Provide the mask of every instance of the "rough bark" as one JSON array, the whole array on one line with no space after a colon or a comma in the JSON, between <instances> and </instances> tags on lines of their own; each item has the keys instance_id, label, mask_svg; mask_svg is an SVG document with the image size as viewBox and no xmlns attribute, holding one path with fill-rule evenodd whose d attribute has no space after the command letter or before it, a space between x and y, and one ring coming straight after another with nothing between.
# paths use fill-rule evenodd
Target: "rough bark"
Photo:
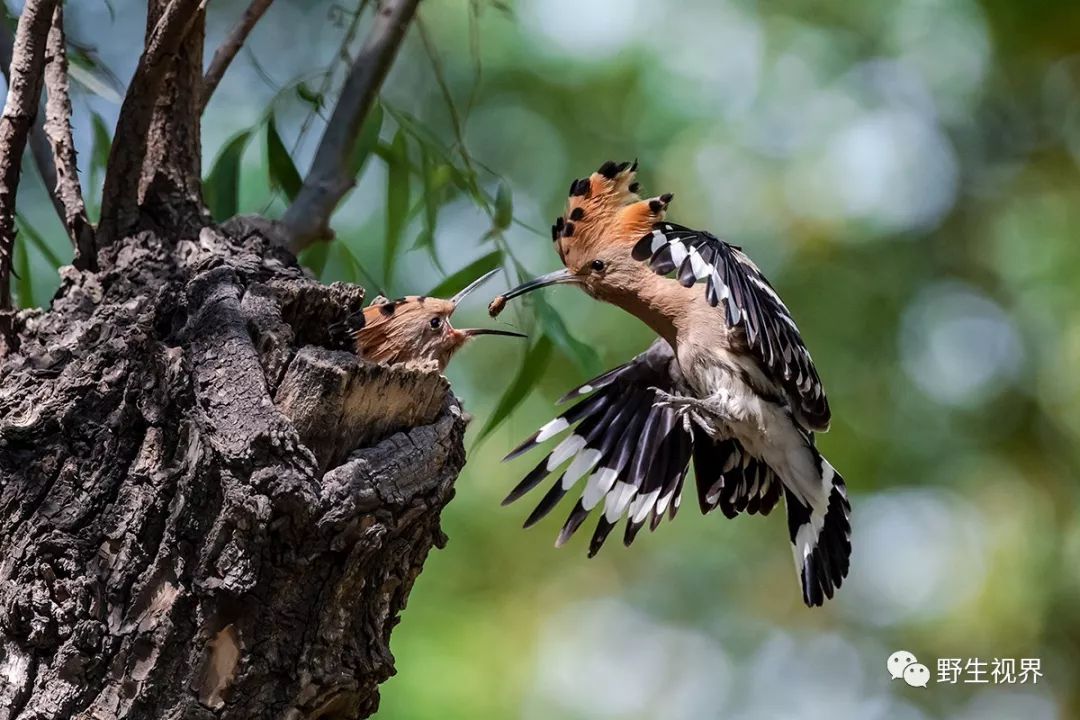
<instances>
[{"instance_id":1,"label":"rough bark","mask_svg":"<svg viewBox=\"0 0 1080 720\"><path fill-rule=\"evenodd\" d=\"M158 223L166 226L183 225L191 227L199 225L202 214L201 185L201 112L196 100L202 96L202 65L205 34L205 1L195 6L193 17L176 16L175 21L169 14L182 0L151 0L148 11L147 42L149 47L162 24L172 22L185 25L183 36L163 75L146 142L147 150L142 170L138 198L141 210L151 215ZM178 211L179 217L170 216Z\"/></svg>"},{"instance_id":2,"label":"rough bark","mask_svg":"<svg viewBox=\"0 0 1080 720\"><path fill-rule=\"evenodd\" d=\"M198 143L198 116L195 108L197 95L183 95L194 88L187 78L194 60L193 53L184 49L184 40L192 31L202 38L205 13L200 0L153 0L149 3L146 43L122 105L110 152L102 194L101 218L98 229L98 245L107 245L127 235L138 225L146 203L171 199L166 192L150 192L149 181L155 177L150 159L189 164L159 168L161 177L175 189L190 195L193 170L189 163L199 156L188 147L168 148L160 145ZM163 226L170 227L170 220L185 220L189 230L196 225L192 203L158 203L158 212L169 207L182 218L161 218ZM179 115L174 124L183 137L172 138L166 132L170 127L165 116L171 109ZM177 68L177 57L190 67ZM157 155L148 156L151 149ZM199 177L195 166L194 177Z\"/></svg>"},{"instance_id":3,"label":"rough bark","mask_svg":"<svg viewBox=\"0 0 1080 720\"><path fill-rule=\"evenodd\" d=\"M362 307L363 290L350 285L323 286L305 277L287 250L287 226L258 217L210 226L200 198L199 108L205 3L198 0L150 0L145 48L122 106L106 174L100 226L93 241L96 262L61 269L61 287L48 310L0 311L0 720L55 718L362 718L375 712L379 684L394 672L388 639L429 550L445 541L438 521L463 462L464 417L443 376L420 370L362 364L328 329ZM49 44L49 128L57 160L59 194L68 213L81 214L69 117L59 12ZM13 127L24 142L37 102L50 7L43 20L24 11L14 49L12 93L22 110L0 124L0 142ZM8 157L0 181L19 178ZM26 4L44 13L45 1Z\"/></svg>"},{"instance_id":4,"label":"rough bark","mask_svg":"<svg viewBox=\"0 0 1080 720\"><path fill-rule=\"evenodd\" d=\"M52 151L53 186L48 188L52 196L58 201L60 217L76 250L75 265L82 268L96 269L94 231L88 217L78 174L75 148L70 120L72 109L69 93L68 65L62 3L55 8L46 46L45 84L48 98L44 128Z\"/></svg>"},{"instance_id":5,"label":"rough bark","mask_svg":"<svg viewBox=\"0 0 1080 720\"><path fill-rule=\"evenodd\" d=\"M0 123L0 310L10 307L10 276L15 236L15 204L20 177L23 151L38 111L41 92L46 39L56 0L28 0L20 16L13 46L8 90Z\"/></svg>"},{"instance_id":6,"label":"rough bark","mask_svg":"<svg viewBox=\"0 0 1080 720\"><path fill-rule=\"evenodd\" d=\"M44 186L50 190L56 186L56 173L49 141L44 129L44 112L39 110L30 132L28 143L37 170ZM0 69L8 86L11 84L10 69L12 64L15 36L4 23L0 23ZM64 218L64 208L54 193L50 192L50 199L59 217Z\"/></svg>"},{"instance_id":7,"label":"rough bark","mask_svg":"<svg viewBox=\"0 0 1080 720\"><path fill-rule=\"evenodd\" d=\"M429 549L444 542L438 518L464 460L462 413L441 375L361 364L351 352L335 349L327 328L361 306L362 290L342 285L324 287L302 276L293 259L254 227L237 221L225 229L207 227L195 236L164 238L148 230L104 248L100 274L68 269L50 311L23 310L14 318L19 348L0 359L0 718L361 718L377 709L377 685L394 672L388 638Z\"/></svg>"}]
</instances>

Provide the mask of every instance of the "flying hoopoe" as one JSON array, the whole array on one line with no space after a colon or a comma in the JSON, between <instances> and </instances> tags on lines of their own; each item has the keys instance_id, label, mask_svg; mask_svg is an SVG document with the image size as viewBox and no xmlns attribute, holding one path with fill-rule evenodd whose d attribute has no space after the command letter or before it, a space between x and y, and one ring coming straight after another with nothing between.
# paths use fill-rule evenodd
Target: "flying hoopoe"
<instances>
[{"instance_id":1,"label":"flying hoopoe","mask_svg":"<svg viewBox=\"0 0 1080 720\"><path fill-rule=\"evenodd\" d=\"M710 234L664 221L671 194L641 200L635 178L636 164L606 162L594 174L571 183L566 214L552 226L553 242L565 268L531 280L496 298L488 308L494 317L511 298L554 284L575 284L594 298L618 306L642 320L660 336L643 354L571 391L562 401L582 400L545 425L507 456L509 460L568 430L574 428L509 494L504 505L519 498L568 461L568 465L526 521L526 528L547 514L581 477L589 476L581 496L566 521L555 545L563 545L593 509L603 505L588 553L594 556L616 523L626 516L624 543L628 546L647 520L653 530L667 513L674 518L692 457L701 512L718 509L729 518L742 512L768 514L782 495L787 508L788 527L805 604L816 607L832 596L848 573L850 552L850 508L843 479L815 448L814 433L827 431L831 412L817 372L790 312L766 278L741 249Z\"/></svg>"},{"instance_id":2,"label":"flying hoopoe","mask_svg":"<svg viewBox=\"0 0 1080 720\"><path fill-rule=\"evenodd\" d=\"M457 329L451 325L450 318L462 300L497 271L493 270L472 282L449 300L425 296L408 296L393 301L378 297L369 306L346 321L355 344L355 350L360 357L378 363L398 363L431 364L443 373L452 356L472 338L482 335L526 337L519 333L503 330L479 328Z\"/></svg>"}]
</instances>

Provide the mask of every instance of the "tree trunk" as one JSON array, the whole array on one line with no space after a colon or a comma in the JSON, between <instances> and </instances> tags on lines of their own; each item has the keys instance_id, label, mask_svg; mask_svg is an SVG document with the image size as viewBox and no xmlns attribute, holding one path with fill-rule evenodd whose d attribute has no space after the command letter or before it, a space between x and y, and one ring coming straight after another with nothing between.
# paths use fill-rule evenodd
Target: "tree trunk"
<instances>
[{"instance_id":1,"label":"tree trunk","mask_svg":"<svg viewBox=\"0 0 1080 720\"><path fill-rule=\"evenodd\" d=\"M349 285L322 286L304 276L271 223L255 219L210 226L200 200L198 139L202 14L184 11L195 0L151 0L151 20L167 11L188 24L186 36L167 20L155 23L126 99L110 161L96 271L62 268L62 284L49 311L0 312L0 718L362 718L378 708L378 685L394 672L388 639L429 550L446 542L438 521L464 461L464 417L443 376L426 371L361 363L328 329L361 307L363 290Z\"/></svg>"},{"instance_id":2,"label":"tree trunk","mask_svg":"<svg viewBox=\"0 0 1080 720\"><path fill-rule=\"evenodd\" d=\"M68 269L51 312L22 311L15 318L20 348L3 359L0 408L0 718L366 717L378 707L377 685L394 673L388 638L429 549L444 542L438 518L464 460L462 415L443 378L434 373L361 364L349 351L331 350L326 328L360 306L362 291L343 285L325 287L304 278L289 255L276 250L260 235L236 226L177 241L146 231L110 248L109 269L97 275Z\"/></svg>"}]
</instances>

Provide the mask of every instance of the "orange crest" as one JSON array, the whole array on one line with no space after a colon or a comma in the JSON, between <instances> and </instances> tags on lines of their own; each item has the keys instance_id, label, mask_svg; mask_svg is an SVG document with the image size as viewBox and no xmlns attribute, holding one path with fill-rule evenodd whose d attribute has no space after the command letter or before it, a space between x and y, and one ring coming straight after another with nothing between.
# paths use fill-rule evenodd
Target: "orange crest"
<instances>
[{"instance_id":1,"label":"orange crest","mask_svg":"<svg viewBox=\"0 0 1080 720\"><path fill-rule=\"evenodd\" d=\"M609 160L587 178L576 180L570 186L566 215L558 218L552 229L552 237L560 257L565 265L574 272L578 271L581 259L592 256L597 248L614 243L633 244L650 231L654 223L661 221L673 196L666 194L643 200L638 196L639 184L636 179L637 162L616 163Z\"/></svg>"}]
</instances>

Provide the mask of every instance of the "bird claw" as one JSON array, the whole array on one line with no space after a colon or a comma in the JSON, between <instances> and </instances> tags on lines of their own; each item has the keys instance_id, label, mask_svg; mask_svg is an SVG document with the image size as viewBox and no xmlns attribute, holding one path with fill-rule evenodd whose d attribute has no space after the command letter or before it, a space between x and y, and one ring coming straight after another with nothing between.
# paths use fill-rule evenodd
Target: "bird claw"
<instances>
[{"instance_id":1,"label":"bird claw","mask_svg":"<svg viewBox=\"0 0 1080 720\"><path fill-rule=\"evenodd\" d=\"M686 430L690 430L691 425L698 425L710 435L715 436L719 434L720 428L708 418L712 417L708 410L708 404L697 398L681 395L674 395L656 387L650 387L656 397L653 403L655 407L663 407L672 409L677 418L681 419Z\"/></svg>"}]
</instances>

